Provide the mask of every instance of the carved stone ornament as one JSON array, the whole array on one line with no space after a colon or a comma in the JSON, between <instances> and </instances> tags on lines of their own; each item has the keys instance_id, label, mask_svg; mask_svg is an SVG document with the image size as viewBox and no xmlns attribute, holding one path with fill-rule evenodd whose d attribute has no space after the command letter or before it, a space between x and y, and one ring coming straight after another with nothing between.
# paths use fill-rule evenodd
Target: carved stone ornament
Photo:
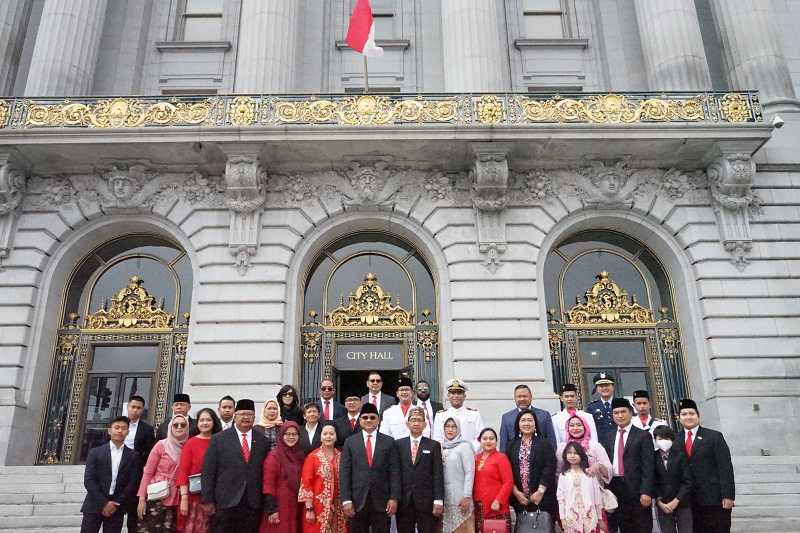
<instances>
[{"instance_id":1,"label":"carved stone ornament","mask_svg":"<svg viewBox=\"0 0 800 533\"><path fill-rule=\"evenodd\" d=\"M368 209L383 208L389 208L400 199L408 185L407 175L409 171L403 168L391 166L387 160L380 158L372 160L364 160L352 161L347 167L334 169L334 183L328 187L325 194L329 197L340 197L343 205L350 208L364 208Z\"/></svg>"},{"instance_id":2,"label":"carved stone ornament","mask_svg":"<svg viewBox=\"0 0 800 533\"><path fill-rule=\"evenodd\" d=\"M18 213L18 209L22 202L26 187L26 174L11 162L9 154L0 154L0 270L2 270L2 261L9 256L13 245L13 237Z\"/></svg>"},{"instance_id":3,"label":"carved stone ornament","mask_svg":"<svg viewBox=\"0 0 800 533\"><path fill-rule=\"evenodd\" d=\"M473 161L472 178L473 183L472 200L475 209L479 252L484 255L483 265L493 274L502 266L499 255L505 252L507 245L504 215L502 211L508 203L509 173L507 157L510 147L500 143L474 143L471 147L475 156Z\"/></svg>"},{"instance_id":4,"label":"carved stone ornament","mask_svg":"<svg viewBox=\"0 0 800 533\"><path fill-rule=\"evenodd\" d=\"M346 306L343 301L338 307L326 315L325 322L325 327L344 328L384 328L388 327L409 328L414 328L414 314L403 308L399 302L393 306L391 302L392 297L378 284L376 276L372 273L365 275L364 281L349 297L349 302Z\"/></svg>"},{"instance_id":5,"label":"carved stone ornament","mask_svg":"<svg viewBox=\"0 0 800 533\"><path fill-rule=\"evenodd\" d=\"M741 272L749 262L747 255L752 248L752 238L750 230L750 216L760 212L761 199L751 190L755 173L755 164L747 153L734 153L720 157L709 165L707 170L709 190L712 204L717 220L722 245L731 256L731 261Z\"/></svg>"},{"instance_id":6,"label":"carved stone ornament","mask_svg":"<svg viewBox=\"0 0 800 533\"><path fill-rule=\"evenodd\" d=\"M230 210L229 250L234 259L234 265L241 276L245 275L249 269L251 258L257 254L259 242L261 212L266 200L266 190L267 176L266 171L262 169L257 156L250 154L234 153L229 156L226 164L225 185L225 204Z\"/></svg>"},{"instance_id":7,"label":"carved stone ornament","mask_svg":"<svg viewBox=\"0 0 800 533\"><path fill-rule=\"evenodd\" d=\"M628 207L632 205L636 197L639 180L631 179L633 171L624 160L611 164L601 161L593 161L590 165L580 169L579 173L582 178L576 185L576 194L587 207L602 208Z\"/></svg>"},{"instance_id":8,"label":"carved stone ornament","mask_svg":"<svg viewBox=\"0 0 800 533\"><path fill-rule=\"evenodd\" d=\"M655 325L652 312L638 304L635 294L629 301L628 293L610 278L608 272L604 271L597 275L597 280L585 294L583 303L579 302L566 313L567 323L572 325L577 324L583 325L600 324Z\"/></svg>"},{"instance_id":9,"label":"carved stone ornament","mask_svg":"<svg viewBox=\"0 0 800 533\"><path fill-rule=\"evenodd\" d=\"M163 329L171 327L174 317L164 310L164 301L157 305L155 297L151 296L143 286L143 280L137 276L133 276L126 287L119 290L116 295L112 297L110 308L106 302L98 311L87 316L85 324L85 329L137 329L148 328Z\"/></svg>"}]
</instances>

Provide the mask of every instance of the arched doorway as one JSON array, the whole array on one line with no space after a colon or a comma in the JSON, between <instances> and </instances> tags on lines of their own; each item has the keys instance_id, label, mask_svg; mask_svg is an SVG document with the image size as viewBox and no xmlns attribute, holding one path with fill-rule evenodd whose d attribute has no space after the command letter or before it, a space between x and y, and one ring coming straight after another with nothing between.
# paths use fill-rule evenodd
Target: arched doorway
<instances>
[{"instance_id":1,"label":"arched doorway","mask_svg":"<svg viewBox=\"0 0 800 533\"><path fill-rule=\"evenodd\" d=\"M388 233L366 231L340 237L324 248L311 264L304 281L303 308L306 319L300 330L301 377L301 395L307 399L316 398L320 379L324 377L334 378L340 399L346 393L365 393L367 373L372 370L380 371L384 380L384 393L393 394L396 380L400 373L405 373L416 380L424 379L430 382L433 395L439 389L439 335L437 318L438 294L428 263L422 254L406 240Z\"/></svg>"},{"instance_id":2,"label":"arched doorway","mask_svg":"<svg viewBox=\"0 0 800 533\"><path fill-rule=\"evenodd\" d=\"M673 288L665 268L653 252L641 242L620 232L605 230L590 230L575 234L554 246L547 256L544 271L546 298L548 310L548 333L555 389L568 382L578 384L580 404L584 405L591 401L593 393L592 376L601 370L614 372L617 383L615 395L631 398L633 390L644 389L650 391L655 416L676 421L676 402L688 394L680 331L673 302Z\"/></svg>"},{"instance_id":3,"label":"arched doorway","mask_svg":"<svg viewBox=\"0 0 800 533\"><path fill-rule=\"evenodd\" d=\"M133 234L116 238L97 247L83 258L72 273L66 286L60 314L53 322L58 331L51 358L52 366L36 462L48 464L67 464L83 462L90 448L104 441L108 421L126 412L127 399L134 394L144 397L147 403L144 417L148 422L158 424L163 420L169 396L182 387L183 367L187 344L192 281L192 268L186 252L174 242L155 235Z\"/></svg>"}]
</instances>

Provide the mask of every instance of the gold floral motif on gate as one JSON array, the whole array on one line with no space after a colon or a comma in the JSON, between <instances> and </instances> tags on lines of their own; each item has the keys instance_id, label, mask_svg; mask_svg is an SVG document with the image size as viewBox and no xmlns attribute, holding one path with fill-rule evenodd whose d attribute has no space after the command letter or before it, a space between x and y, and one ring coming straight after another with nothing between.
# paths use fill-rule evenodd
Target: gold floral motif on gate
<instances>
[{"instance_id":1,"label":"gold floral motif on gate","mask_svg":"<svg viewBox=\"0 0 800 533\"><path fill-rule=\"evenodd\" d=\"M289 101L279 101L275 103L276 114L279 121L289 123L334 123L353 126L384 125L400 122L448 122L456 118L457 110L456 102L449 100L432 101L411 99L395 101L385 96L364 95L356 97L347 97L340 101L327 100Z\"/></svg>"},{"instance_id":2,"label":"gold floral motif on gate","mask_svg":"<svg viewBox=\"0 0 800 533\"><path fill-rule=\"evenodd\" d=\"M529 98L520 98L524 117L533 122L586 122L604 124L633 123L644 121L664 122L675 121L701 121L705 119L702 96L684 100L650 98L639 101L632 100L622 94L609 94L587 97L581 100L567 98L555 97L544 100Z\"/></svg>"},{"instance_id":3,"label":"gold floral motif on gate","mask_svg":"<svg viewBox=\"0 0 800 533\"><path fill-rule=\"evenodd\" d=\"M743 122L748 120L751 116L750 107L746 100L739 94L735 93L728 93L721 99L720 104L723 113L729 122Z\"/></svg>"},{"instance_id":4,"label":"gold floral motif on gate","mask_svg":"<svg viewBox=\"0 0 800 533\"><path fill-rule=\"evenodd\" d=\"M32 104L28 107L26 125L58 127L65 126L83 126L93 128L130 128L146 126L200 125L208 119L212 109L211 99L198 102L180 102L176 103L166 102L146 103L137 99L117 98L112 100L99 100L96 104L90 105L82 103L44 104Z\"/></svg>"},{"instance_id":5,"label":"gold floral motif on gate","mask_svg":"<svg viewBox=\"0 0 800 533\"><path fill-rule=\"evenodd\" d=\"M609 273L604 271L596 276L597 281L593 285L585 294L585 299L584 303L578 303L567 312L567 325L577 324L584 325L598 324L655 325L652 312L638 304L634 294L631 302L627 292L609 278Z\"/></svg>"},{"instance_id":6,"label":"gold floral motif on gate","mask_svg":"<svg viewBox=\"0 0 800 533\"><path fill-rule=\"evenodd\" d=\"M363 283L349 297L349 304L345 306L344 302L337 308L326 315L325 327L349 327L364 328L391 327L414 328L413 314L399 305L391 305L391 295L385 293L382 287L378 284L376 276L372 273L367 273Z\"/></svg>"},{"instance_id":7,"label":"gold floral motif on gate","mask_svg":"<svg viewBox=\"0 0 800 533\"><path fill-rule=\"evenodd\" d=\"M117 292L116 296L111 298L111 306L107 310L105 305L96 312L87 316L85 329L128 329L155 328L162 329L171 327L174 317L163 310L163 301L160 306L156 304L156 300L142 286L143 280L137 276L133 276L128 285Z\"/></svg>"}]
</instances>

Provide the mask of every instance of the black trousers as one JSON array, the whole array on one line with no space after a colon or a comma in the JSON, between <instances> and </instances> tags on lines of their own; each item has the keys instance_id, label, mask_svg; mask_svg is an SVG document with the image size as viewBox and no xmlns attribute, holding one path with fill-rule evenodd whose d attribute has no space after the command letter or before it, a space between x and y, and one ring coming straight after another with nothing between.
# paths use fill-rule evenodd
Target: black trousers
<instances>
[{"instance_id":1,"label":"black trousers","mask_svg":"<svg viewBox=\"0 0 800 533\"><path fill-rule=\"evenodd\" d=\"M99 533L101 526L104 533L121 533L125 510L118 508L116 512L110 517L105 517L100 513L84 513L81 526L81 533Z\"/></svg>"},{"instance_id":2,"label":"black trousers","mask_svg":"<svg viewBox=\"0 0 800 533\"><path fill-rule=\"evenodd\" d=\"M128 533L136 533L137 528L138 524L138 512L137 514L138 499L134 497L134 501L129 504L125 514L126 514L127 518L127 527Z\"/></svg>"},{"instance_id":3,"label":"black trousers","mask_svg":"<svg viewBox=\"0 0 800 533\"><path fill-rule=\"evenodd\" d=\"M436 533L439 529L440 519L433 516L432 512L433 506L433 502L422 510L416 508L415 503L413 500L407 505L398 509L396 520L398 533L414 533L416 528L417 533Z\"/></svg>"},{"instance_id":4,"label":"black trousers","mask_svg":"<svg viewBox=\"0 0 800 533\"><path fill-rule=\"evenodd\" d=\"M376 533L389 533L390 529L390 518L387 514L385 508L378 509L371 503L371 499L368 494L366 505L349 520L349 529L350 533Z\"/></svg>"},{"instance_id":5,"label":"black trousers","mask_svg":"<svg viewBox=\"0 0 800 533\"><path fill-rule=\"evenodd\" d=\"M254 509L247 504L247 498L245 493L237 506L225 509L217 509L215 514L212 518L212 529L214 533L258 533L262 513L262 509Z\"/></svg>"},{"instance_id":6,"label":"black trousers","mask_svg":"<svg viewBox=\"0 0 800 533\"><path fill-rule=\"evenodd\" d=\"M614 493L618 500L619 507L612 513L608 514L609 533L648 533L652 533L653 520L651 507L642 507L640 503L638 494L630 494L622 477L614 477L609 485L609 489Z\"/></svg>"},{"instance_id":7,"label":"black trousers","mask_svg":"<svg viewBox=\"0 0 800 533\"><path fill-rule=\"evenodd\" d=\"M731 527L731 510L724 510L721 505L717 506L702 506L696 505L692 507L693 523L693 529L694 533L730 533Z\"/></svg>"}]
</instances>

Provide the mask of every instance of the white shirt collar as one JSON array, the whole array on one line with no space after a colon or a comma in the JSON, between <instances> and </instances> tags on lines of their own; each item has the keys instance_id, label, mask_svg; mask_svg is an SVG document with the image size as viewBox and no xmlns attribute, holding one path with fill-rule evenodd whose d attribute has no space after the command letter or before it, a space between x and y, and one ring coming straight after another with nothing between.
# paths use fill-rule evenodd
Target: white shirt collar
<instances>
[{"instance_id":1,"label":"white shirt collar","mask_svg":"<svg viewBox=\"0 0 800 533\"><path fill-rule=\"evenodd\" d=\"M630 431L631 426L633 425L631 421L627 426L620 428L621 427L617 426L617 432L618 434L620 430L624 430L626 433Z\"/></svg>"}]
</instances>

